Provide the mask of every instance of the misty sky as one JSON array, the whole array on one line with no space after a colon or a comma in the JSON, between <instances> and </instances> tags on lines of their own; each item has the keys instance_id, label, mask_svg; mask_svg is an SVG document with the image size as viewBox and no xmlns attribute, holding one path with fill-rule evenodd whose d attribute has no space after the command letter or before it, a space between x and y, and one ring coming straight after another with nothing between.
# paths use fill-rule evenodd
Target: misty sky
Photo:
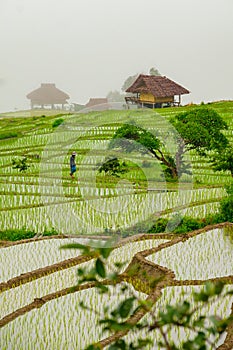
<instances>
[{"instance_id":1,"label":"misty sky","mask_svg":"<svg viewBox=\"0 0 233 350\"><path fill-rule=\"evenodd\" d=\"M92 97L105 97L110 90L119 90L127 77L136 73L147 73L151 67L156 67L160 72L190 90L192 94L183 96L182 103L233 99L233 0L93 0L0 0L0 112L18 109L28 109L30 101L26 99L26 94L39 87L41 83L55 83L58 88L70 95L70 102L85 104Z\"/></svg>"}]
</instances>

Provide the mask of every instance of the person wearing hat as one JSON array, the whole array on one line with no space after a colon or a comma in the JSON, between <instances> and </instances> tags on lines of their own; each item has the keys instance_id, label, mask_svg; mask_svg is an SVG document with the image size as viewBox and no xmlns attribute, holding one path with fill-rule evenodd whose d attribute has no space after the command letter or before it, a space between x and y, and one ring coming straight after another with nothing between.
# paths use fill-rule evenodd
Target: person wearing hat
<instances>
[{"instance_id":1,"label":"person wearing hat","mask_svg":"<svg viewBox=\"0 0 233 350\"><path fill-rule=\"evenodd\" d=\"M73 179L74 177L74 175L73 175L76 171L76 164L75 160L76 152L74 152L76 151L72 152L72 154L70 158L70 175Z\"/></svg>"}]
</instances>

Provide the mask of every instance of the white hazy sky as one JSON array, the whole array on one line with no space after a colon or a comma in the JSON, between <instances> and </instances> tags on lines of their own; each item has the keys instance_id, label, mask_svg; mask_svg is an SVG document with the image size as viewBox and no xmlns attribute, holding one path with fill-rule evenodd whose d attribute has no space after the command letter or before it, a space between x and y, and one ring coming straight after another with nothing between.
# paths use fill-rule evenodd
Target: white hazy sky
<instances>
[{"instance_id":1,"label":"white hazy sky","mask_svg":"<svg viewBox=\"0 0 233 350\"><path fill-rule=\"evenodd\" d=\"M70 102L86 104L90 97L105 97L110 90L119 90L127 77L136 73L148 73L150 67L156 67L160 72L190 90L192 94L183 96L183 103L233 99L233 0L88 0L0 0L0 112L29 108L29 102L26 98L26 94L39 87L41 83L54 82L57 87L70 95Z\"/></svg>"}]
</instances>

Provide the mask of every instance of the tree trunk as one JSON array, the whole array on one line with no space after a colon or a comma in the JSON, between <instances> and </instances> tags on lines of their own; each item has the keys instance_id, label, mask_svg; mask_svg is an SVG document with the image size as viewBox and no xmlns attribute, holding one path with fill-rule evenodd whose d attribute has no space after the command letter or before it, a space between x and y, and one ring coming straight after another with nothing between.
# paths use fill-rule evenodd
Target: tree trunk
<instances>
[{"instance_id":1,"label":"tree trunk","mask_svg":"<svg viewBox=\"0 0 233 350\"><path fill-rule=\"evenodd\" d=\"M172 162L165 158L164 154L159 150L154 151L153 149L150 149L150 151L155 157L157 159L162 162L165 166L170 169L173 180L174 179L178 178L178 173L176 165L172 164ZM155 152L157 151L160 155L159 155Z\"/></svg>"},{"instance_id":2,"label":"tree trunk","mask_svg":"<svg viewBox=\"0 0 233 350\"><path fill-rule=\"evenodd\" d=\"M180 176L182 172L182 166L184 151L185 147L185 143L184 143L183 139L180 139L179 141L178 150L176 154L176 164L177 172Z\"/></svg>"}]
</instances>

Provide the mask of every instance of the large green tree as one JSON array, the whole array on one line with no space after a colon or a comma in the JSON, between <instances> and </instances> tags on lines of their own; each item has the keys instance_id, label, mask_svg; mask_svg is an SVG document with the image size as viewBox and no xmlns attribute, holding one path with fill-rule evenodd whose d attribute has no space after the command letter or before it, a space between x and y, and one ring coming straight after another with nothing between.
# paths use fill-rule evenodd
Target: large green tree
<instances>
[{"instance_id":1,"label":"large green tree","mask_svg":"<svg viewBox=\"0 0 233 350\"><path fill-rule=\"evenodd\" d=\"M160 72L158 71L159 70L154 67L151 67L149 71L149 74L153 76L161 76Z\"/></svg>"},{"instance_id":2,"label":"large green tree","mask_svg":"<svg viewBox=\"0 0 233 350\"><path fill-rule=\"evenodd\" d=\"M177 149L174 156L168 153L165 146L159 138L155 134L143 129L136 125L126 124L119 128L116 132L110 144L110 148L121 148L127 152L131 152L137 150L143 153L148 152L159 161L165 168L165 174L174 179L176 179L184 173L190 173L184 160L184 154L191 150L197 151L199 155L206 156L213 150L220 152L228 145L228 140L222 132L222 130L227 129L227 125L218 113L212 109L206 108L197 108L186 112L178 114L170 120L177 132L172 135L176 138Z\"/></svg>"},{"instance_id":3,"label":"large green tree","mask_svg":"<svg viewBox=\"0 0 233 350\"><path fill-rule=\"evenodd\" d=\"M125 91L132 85L139 75L138 73L137 73L133 75L128 77L124 82L121 89L123 90L121 91Z\"/></svg>"},{"instance_id":4,"label":"large green tree","mask_svg":"<svg viewBox=\"0 0 233 350\"><path fill-rule=\"evenodd\" d=\"M121 149L127 152L138 151L142 153L149 153L164 165L170 172L173 178L176 178L178 175L176 167L173 158L169 155L165 154L163 150L163 145L157 136L148 131L143 129L137 125L129 124L125 124L117 130L112 139L109 146L111 148Z\"/></svg>"},{"instance_id":5,"label":"large green tree","mask_svg":"<svg viewBox=\"0 0 233 350\"><path fill-rule=\"evenodd\" d=\"M197 108L178 114L175 118L171 118L171 122L177 131L177 142L178 148L175 159L176 167L182 172L183 157L185 153L191 150L195 150L200 156L211 156L210 152L214 151L218 153L222 152L228 145L228 140L222 131L227 129L228 127L226 123L216 111L210 108L202 107L204 108Z\"/></svg>"},{"instance_id":6,"label":"large green tree","mask_svg":"<svg viewBox=\"0 0 233 350\"><path fill-rule=\"evenodd\" d=\"M226 123L218 113L213 109L203 107L205 108L196 108L176 115L171 121L173 125L176 129L183 140L182 146L187 150L195 149L200 155L206 155L208 151L215 150L222 150L228 145L228 141L226 137L222 132L222 131L227 129L228 127Z\"/></svg>"},{"instance_id":7,"label":"large green tree","mask_svg":"<svg viewBox=\"0 0 233 350\"><path fill-rule=\"evenodd\" d=\"M124 97L125 96L118 91L116 90L112 91L111 91L106 95L108 96L106 96L109 102L125 102Z\"/></svg>"},{"instance_id":8,"label":"large green tree","mask_svg":"<svg viewBox=\"0 0 233 350\"><path fill-rule=\"evenodd\" d=\"M233 180L230 185L226 186L226 188L227 196L220 201L220 208L219 210L222 221L228 221L232 223L233 223Z\"/></svg>"},{"instance_id":9,"label":"large green tree","mask_svg":"<svg viewBox=\"0 0 233 350\"><path fill-rule=\"evenodd\" d=\"M128 77L124 82L122 86L122 91L126 91L134 82L138 77L140 75L137 73L133 75ZM161 75L158 69L154 67L151 67L149 70L149 75L156 76L161 76Z\"/></svg>"},{"instance_id":10,"label":"large green tree","mask_svg":"<svg viewBox=\"0 0 233 350\"><path fill-rule=\"evenodd\" d=\"M211 160L213 169L215 171L230 171L232 178L233 176L233 149L231 146L227 146L222 152L218 153L215 154Z\"/></svg>"}]
</instances>

